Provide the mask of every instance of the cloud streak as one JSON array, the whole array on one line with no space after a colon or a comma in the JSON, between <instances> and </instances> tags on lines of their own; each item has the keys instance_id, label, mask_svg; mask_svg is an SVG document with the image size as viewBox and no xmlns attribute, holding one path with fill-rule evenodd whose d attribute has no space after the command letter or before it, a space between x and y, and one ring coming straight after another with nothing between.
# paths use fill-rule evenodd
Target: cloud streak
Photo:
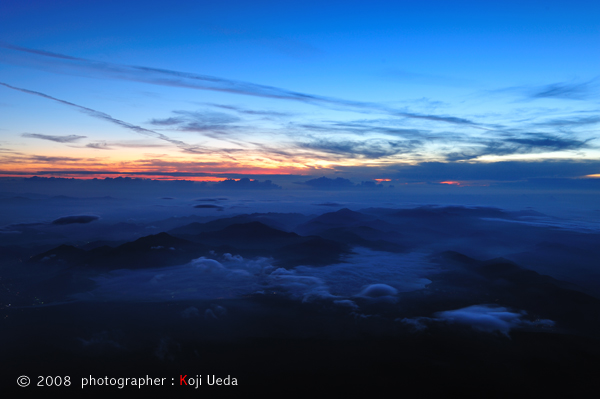
<instances>
[{"instance_id":1,"label":"cloud streak","mask_svg":"<svg viewBox=\"0 0 600 399\"><path fill-rule=\"evenodd\" d=\"M459 151L446 154L446 159L450 161L455 161L473 159L483 156L490 155L500 156L518 154L544 153L584 149L590 147L589 143L593 139L583 140L579 140L554 136L547 134L537 134L529 133L519 137L512 137L499 140L495 140L482 141Z\"/></svg>"},{"instance_id":2,"label":"cloud streak","mask_svg":"<svg viewBox=\"0 0 600 399\"><path fill-rule=\"evenodd\" d=\"M23 137L40 139L52 141L60 143L71 143L87 137L87 136L72 135L64 136L47 135L43 134L29 133L24 133L20 135Z\"/></svg>"},{"instance_id":3,"label":"cloud streak","mask_svg":"<svg viewBox=\"0 0 600 399\"><path fill-rule=\"evenodd\" d=\"M596 79L587 82L579 83L569 83L561 82L537 87L531 90L529 97L533 99L548 98L552 98L574 100L586 100L592 98L597 97L598 85Z\"/></svg>"},{"instance_id":4,"label":"cloud streak","mask_svg":"<svg viewBox=\"0 0 600 399\"><path fill-rule=\"evenodd\" d=\"M161 133L151 130L114 118L108 114L85 107L63 100L53 97L43 93L13 86L6 83L0 82L0 84L10 89L37 96L51 100L77 109L81 112L95 118L110 122L121 127L134 131L138 133L165 141L175 145L186 152L195 153L207 153L208 151L202 147L185 143L185 142L173 139Z\"/></svg>"},{"instance_id":5,"label":"cloud streak","mask_svg":"<svg viewBox=\"0 0 600 399\"><path fill-rule=\"evenodd\" d=\"M0 43L0 47L24 54L33 55L35 61L60 67L60 71L64 73L67 69L94 74L107 78L143 82L157 85L216 91L260 97L296 101L334 109L352 110L365 113L382 113L400 117L450 124L459 125L488 130L487 128L467 119L451 116L432 115L412 113L399 110L377 103L356 101L303 93L276 87L227 79L218 77L142 66L132 66L97 61L11 45L7 43ZM27 59L20 61L9 56L7 60L17 63L31 63Z\"/></svg>"},{"instance_id":6,"label":"cloud streak","mask_svg":"<svg viewBox=\"0 0 600 399\"><path fill-rule=\"evenodd\" d=\"M376 159L388 157L400 154L412 152L415 148L421 144L418 140L413 140L408 141L402 140L395 140L374 139L358 141L348 140L341 140L315 139L311 141L297 144L299 148L323 152L330 154L342 156L346 158L355 158Z\"/></svg>"},{"instance_id":7,"label":"cloud streak","mask_svg":"<svg viewBox=\"0 0 600 399\"><path fill-rule=\"evenodd\" d=\"M330 124L304 124L298 125L298 127L314 131L333 133L349 133L358 135L377 134L382 134L390 136L408 138L420 138L425 137L428 131L416 129L411 129L383 126L379 126L371 124L355 123L348 123L337 122Z\"/></svg>"},{"instance_id":8,"label":"cloud streak","mask_svg":"<svg viewBox=\"0 0 600 399\"><path fill-rule=\"evenodd\" d=\"M182 131L197 132L212 136L226 134L230 131L239 129L240 127L232 124L242 120L238 117L219 112L199 112L176 110L172 111L176 116L163 119L151 119L150 124L157 126L166 127Z\"/></svg>"},{"instance_id":9,"label":"cloud streak","mask_svg":"<svg viewBox=\"0 0 600 399\"><path fill-rule=\"evenodd\" d=\"M585 116L583 117L579 117L559 119L553 119L548 121L535 123L535 125L539 126L560 127L558 128L567 127L574 127L592 125L600 123L600 116Z\"/></svg>"},{"instance_id":10,"label":"cloud streak","mask_svg":"<svg viewBox=\"0 0 600 399\"><path fill-rule=\"evenodd\" d=\"M600 81L600 76L585 82L559 82L537 86L517 86L496 90L496 92L502 92L517 93L530 100L547 99L575 100L580 101L591 100L599 97Z\"/></svg>"}]
</instances>

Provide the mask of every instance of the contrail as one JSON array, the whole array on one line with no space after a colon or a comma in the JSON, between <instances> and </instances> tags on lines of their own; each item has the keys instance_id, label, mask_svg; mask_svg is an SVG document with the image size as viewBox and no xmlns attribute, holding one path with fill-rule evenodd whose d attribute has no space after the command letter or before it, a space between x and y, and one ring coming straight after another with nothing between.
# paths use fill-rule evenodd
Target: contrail
<instances>
[{"instance_id":1,"label":"contrail","mask_svg":"<svg viewBox=\"0 0 600 399\"><path fill-rule=\"evenodd\" d=\"M187 152L196 153L205 153L210 152L199 146L194 146L178 140L173 139L161 133L135 125L129 123L115 118L105 113L89 108L85 107L63 100L53 97L43 93L22 88L12 86L1 81L0 84L8 88L29 94L34 95L61 103L73 107L90 116L107 121L138 133L163 140L173 144Z\"/></svg>"},{"instance_id":2,"label":"contrail","mask_svg":"<svg viewBox=\"0 0 600 399\"><path fill-rule=\"evenodd\" d=\"M394 116L466 126L486 130L492 130L467 119L449 116L428 115L404 112L376 103L355 101L302 93L275 87L221 78L212 76L140 66L133 66L102 62L39 50L31 49L0 42L0 47L45 58L47 60L53 60L61 64L63 73L65 65L80 70L95 72L112 79L135 81L158 85L225 92L244 95L296 101L334 109L339 108L356 110L360 112L378 112Z\"/></svg>"}]
</instances>

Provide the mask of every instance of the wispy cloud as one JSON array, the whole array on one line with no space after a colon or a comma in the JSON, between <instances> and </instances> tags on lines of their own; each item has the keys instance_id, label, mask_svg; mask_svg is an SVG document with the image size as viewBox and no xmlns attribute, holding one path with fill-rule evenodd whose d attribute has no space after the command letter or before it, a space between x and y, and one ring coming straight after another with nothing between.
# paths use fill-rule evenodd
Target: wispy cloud
<instances>
[{"instance_id":1,"label":"wispy cloud","mask_svg":"<svg viewBox=\"0 0 600 399\"><path fill-rule=\"evenodd\" d=\"M33 133L24 133L20 135L23 137L40 139L52 141L60 143L72 143L87 137L87 136L72 135L62 136L49 135Z\"/></svg>"},{"instance_id":2,"label":"wispy cloud","mask_svg":"<svg viewBox=\"0 0 600 399\"><path fill-rule=\"evenodd\" d=\"M459 151L448 153L446 155L446 160L453 161L466 160L478 158L485 155L493 155L500 156L505 155L520 154L543 153L584 149L590 147L589 142L592 140L579 140L568 138L563 138L546 134L538 134L531 133L524 134L519 137L511 137L500 140L498 139L475 141L473 145L467 146Z\"/></svg>"},{"instance_id":3,"label":"wispy cloud","mask_svg":"<svg viewBox=\"0 0 600 399\"><path fill-rule=\"evenodd\" d=\"M67 156L50 156L26 154L13 152L14 153L0 153L0 164L14 166L22 166L27 169L36 168L44 169L50 166L53 167L65 166L70 167L77 164L77 167L86 168L88 167L93 168L106 166L100 159L96 158L71 157Z\"/></svg>"},{"instance_id":4,"label":"wispy cloud","mask_svg":"<svg viewBox=\"0 0 600 399\"><path fill-rule=\"evenodd\" d=\"M114 79L136 81L158 85L217 91L245 95L286 100L297 101L323 107L369 113L381 113L401 117L467 126L487 130L487 128L473 121L453 116L411 113L393 108L380 103L356 101L303 93L276 87L227 79L218 77L142 66L132 66L96 61L12 45L5 43L0 43L0 47L34 58L33 60L26 59L21 61L28 63L32 61L39 62L41 67L46 67L50 64L56 66L60 66L60 73L71 71L79 73L83 72L93 75ZM8 62L20 63L20 61L14 57L7 57Z\"/></svg>"},{"instance_id":5,"label":"wispy cloud","mask_svg":"<svg viewBox=\"0 0 600 399\"><path fill-rule=\"evenodd\" d=\"M258 116L269 117L277 117L277 118L294 116L292 115L294 114L287 112L272 111L266 110L268 111L262 110L253 110L237 106L227 105L221 104L207 103L207 105L236 112L242 114Z\"/></svg>"},{"instance_id":6,"label":"wispy cloud","mask_svg":"<svg viewBox=\"0 0 600 399\"><path fill-rule=\"evenodd\" d=\"M92 142L85 145L86 148L98 149L103 150L111 150L116 148L114 147L127 148L162 148L169 147L169 144L164 144L155 142L151 142L142 140L112 141L109 141L101 140L103 141Z\"/></svg>"},{"instance_id":7,"label":"wispy cloud","mask_svg":"<svg viewBox=\"0 0 600 399\"><path fill-rule=\"evenodd\" d=\"M89 143L85 146L88 148L98 149L105 150L112 150L109 145L105 142L97 142L95 143Z\"/></svg>"},{"instance_id":8,"label":"wispy cloud","mask_svg":"<svg viewBox=\"0 0 600 399\"><path fill-rule=\"evenodd\" d=\"M600 116L576 116L572 118L552 119L548 121L534 123L538 126L561 127L574 127L591 125L600 123Z\"/></svg>"},{"instance_id":9,"label":"wispy cloud","mask_svg":"<svg viewBox=\"0 0 600 399\"><path fill-rule=\"evenodd\" d=\"M27 160L30 160L40 162L48 163L67 162L73 162L78 163L84 160L84 158L66 157L55 157L47 156L33 155L29 157L27 157Z\"/></svg>"},{"instance_id":10,"label":"wispy cloud","mask_svg":"<svg viewBox=\"0 0 600 399\"><path fill-rule=\"evenodd\" d=\"M562 138L545 134L527 134L519 138L510 138L506 140L506 144L513 144L517 146L519 153L524 153L542 151L576 150L588 147L591 140L578 140L567 138Z\"/></svg>"},{"instance_id":11,"label":"wispy cloud","mask_svg":"<svg viewBox=\"0 0 600 399\"><path fill-rule=\"evenodd\" d=\"M298 127L310 130L331 133L335 133L339 132L348 133L359 135L373 134L375 133L398 137L409 138L421 138L428 134L429 132L425 130L393 127L373 124L345 122L333 122L328 124L324 123L318 124L299 124Z\"/></svg>"},{"instance_id":12,"label":"wispy cloud","mask_svg":"<svg viewBox=\"0 0 600 399\"><path fill-rule=\"evenodd\" d=\"M598 83L598 78L587 82L577 83L569 83L563 82L555 83L533 88L529 91L529 97L534 99L543 98L553 98L575 100L585 100L598 97L600 86Z\"/></svg>"},{"instance_id":13,"label":"wispy cloud","mask_svg":"<svg viewBox=\"0 0 600 399\"><path fill-rule=\"evenodd\" d=\"M84 113L90 116L110 122L119 126L147 136L157 138L175 145L186 152L195 153L204 153L209 152L205 148L195 145L191 145L181 141L173 139L161 133L134 125L115 118L105 113L98 111L47 95L43 93L22 88L15 87L0 81L0 84L8 88L25 93L34 95L54 101L75 108Z\"/></svg>"},{"instance_id":14,"label":"wispy cloud","mask_svg":"<svg viewBox=\"0 0 600 399\"><path fill-rule=\"evenodd\" d=\"M418 165L393 165L380 173L389 177L417 181L448 180L487 180L510 181L520 180L528 178L575 178L584 176L600 170L600 161L594 160L547 160L543 161L508 161L488 163L450 162L424 162ZM347 174L359 173L359 168L349 168L339 170L348 170Z\"/></svg>"},{"instance_id":15,"label":"wispy cloud","mask_svg":"<svg viewBox=\"0 0 600 399\"><path fill-rule=\"evenodd\" d=\"M500 89L494 92L500 93L505 92L518 94L529 100L533 100L549 98L568 100L590 100L600 97L600 77L595 78L584 82L559 82L536 86L517 86Z\"/></svg>"},{"instance_id":16,"label":"wispy cloud","mask_svg":"<svg viewBox=\"0 0 600 399\"><path fill-rule=\"evenodd\" d=\"M167 127L173 129L192 132L224 134L228 131L240 129L238 126L232 124L241 121L240 117L220 112L211 112L189 111L176 110L172 111L176 116L163 119L152 119L149 123L156 126Z\"/></svg>"},{"instance_id":17,"label":"wispy cloud","mask_svg":"<svg viewBox=\"0 0 600 399\"><path fill-rule=\"evenodd\" d=\"M412 152L416 147L422 144L416 140L397 140L371 139L358 141L346 140L312 139L311 141L297 144L298 148L307 149L323 152L336 155L340 155L346 158L354 158L377 159L391 156L399 154Z\"/></svg>"}]
</instances>

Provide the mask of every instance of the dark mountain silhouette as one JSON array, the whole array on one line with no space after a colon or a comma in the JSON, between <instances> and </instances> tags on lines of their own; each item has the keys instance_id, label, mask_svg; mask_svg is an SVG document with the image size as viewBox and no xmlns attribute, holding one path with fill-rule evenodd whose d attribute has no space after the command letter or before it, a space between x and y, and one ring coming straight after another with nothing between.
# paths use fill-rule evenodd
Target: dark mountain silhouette
<instances>
[{"instance_id":1,"label":"dark mountain silhouette","mask_svg":"<svg viewBox=\"0 0 600 399\"><path fill-rule=\"evenodd\" d=\"M29 203L36 201L33 199L21 196L13 196L15 197L1 198L0 199L0 203L8 205L24 205L31 204Z\"/></svg>"},{"instance_id":2,"label":"dark mountain silhouette","mask_svg":"<svg viewBox=\"0 0 600 399\"><path fill-rule=\"evenodd\" d=\"M365 235L374 236L384 236L384 233L366 226L357 226L359 227L341 228L334 228L328 229L319 233L319 236L327 239L354 246L360 246L380 251L395 252L405 252L408 248L407 246L394 242L381 239L367 239L356 233L354 231L361 233L365 232ZM393 240L395 233L393 233L389 235Z\"/></svg>"},{"instance_id":3,"label":"dark mountain silhouette","mask_svg":"<svg viewBox=\"0 0 600 399\"><path fill-rule=\"evenodd\" d=\"M323 214L304 223L298 226L294 231L302 235L307 235L314 234L319 235L326 230L333 228L343 228L365 226L376 230L389 231L397 229L397 227L385 221L379 219L375 216L361 213L344 208L338 211Z\"/></svg>"},{"instance_id":4,"label":"dark mountain silhouette","mask_svg":"<svg viewBox=\"0 0 600 399\"><path fill-rule=\"evenodd\" d=\"M245 256L274 256L277 265L291 267L303 264L314 265L322 265L341 261L341 256L350 252L350 247L346 244L319 237L311 236L306 237L272 228L260 222L253 222L230 225L219 231L204 232L196 235L180 235L187 239L207 245L216 247L226 245L235 248L235 252Z\"/></svg>"},{"instance_id":5,"label":"dark mountain silhouette","mask_svg":"<svg viewBox=\"0 0 600 399\"><path fill-rule=\"evenodd\" d=\"M434 282L427 288L438 291L436 303L451 307L454 301L460 307L482 303L494 303L527 311L529 315L539 318L551 319L557 323L556 327L587 334L595 334L600 326L600 299L576 290L572 285L548 276L526 269L511 261L501 258L484 261L477 260L453 251L446 251L432 258L437 261L454 267L449 270L431 278Z\"/></svg>"},{"instance_id":6,"label":"dark mountain silhouette","mask_svg":"<svg viewBox=\"0 0 600 399\"><path fill-rule=\"evenodd\" d=\"M169 230L169 233L176 236L181 235L194 235L206 232L221 230L230 225L248 223L257 221L276 229L285 231L289 231L299 224L307 221L311 217L296 213L253 213L218 219L205 222L195 222Z\"/></svg>"},{"instance_id":7,"label":"dark mountain silhouette","mask_svg":"<svg viewBox=\"0 0 600 399\"><path fill-rule=\"evenodd\" d=\"M134 241L125 243L113 248L100 242L87 250L67 245L63 245L32 257L29 262L74 267L98 268L106 270L122 268L132 269L158 267L183 264L201 256L213 256L225 253L240 254L247 257L260 256L273 257L277 266L292 267L302 264L313 265L322 265L341 261L342 255L350 253L350 248L347 244L318 237L304 237L272 228L260 222L254 222L230 225L218 231L206 232L195 235L181 235L177 237L165 232L140 238Z\"/></svg>"},{"instance_id":8,"label":"dark mountain silhouette","mask_svg":"<svg viewBox=\"0 0 600 399\"><path fill-rule=\"evenodd\" d=\"M56 265L69 265L81 262L85 260L87 256L87 251L70 245L63 244L55 248L40 254L34 256L30 258L29 262L41 262Z\"/></svg>"},{"instance_id":9,"label":"dark mountain silhouette","mask_svg":"<svg viewBox=\"0 0 600 399\"><path fill-rule=\"evenodd\" d=\"M319 216L267 213L227 217L183 217L154 222L114 224L102 221L89 225L6 225L0 252L0 280L3 332L10 343L2 352L8 384L15 386L16 375L70 375L72 379L111 373L126 376L133 370L160 376L197 368L199 356L218 373L230 374L246 385L262 389L268 379L296 386L299 379L354 389L350 381L361 380L382 387L423 393L431 387L440 398L466 387L473 393L489 392L501 398L519 392L536 395L585 397L594 384L600 357L600 300L564 282L559 272L572 276L578 270L594 271L599 258L598 233L485 219L522 220L539 216L529 211L511 212L485 207L421 207L415 210L369 208L357 212L346 209ZM505 315L511 330L480 330L476 324L480 315L463 311L475 305ZM362 285L391 285L400 292L390 298L357 297ZM398 286L413 268L426 280L413 291L404 291ZM406 255L350 253L354 245L395 253L406 246L419 252ZM202 256L219 261L225 270L208 260L206 269L191 267L161 269L187 263ZM470 320L443 318L440 312L462 313ZM483 313L480 319L490 326L496 316ZM302 265L325 266L283 271L276 267L293 268ZM564 383L566 396L554 390L552 385ZM268 262L249 262L253 256L271 257ZM425 263L420 254L441 251ZM9 245L12 237L21 237L22 246ZM60 241L50 234L65 233ZM223 257L226 252L245 258ZM343 266L327 267L342 262L352 256ZM118 239L120 230L129 232ZM161 270L120 270L148 268Z\"/></svg>"},{"instance_id":10,"label":"dark mountain silhouette","mask_svg":"<svg viewBox=\"0 0 600 399\"><path fill-rule=\"evenodd\" d=\"M161 267L186 263L193 259L207 254L212 249L200 244L174 237L166 233L147 236L134 241L123 244L115 248L106 245L87 250L67 245L63 245L30 258L30 262L76 267L97 268L106 270L124 268L132 269L154 267Z\"/></svg>"},{"instance_id":11,"label":"dark mountain silhouette","mask_svg":"<svg viewBox=\"0 0 600 399\"><path fill-rule=\"evenodd\" d=\"M284 238L292 238L300 237L295 233L290 233L275 229L257 221L247 223L230 225L219 231L202 233L198 235L199 238L214 239L231 239L260 240Z\"/></svg>"},{"instance_id":12,"label":"dark mountain silhouette","mask_svg":"<svg viewBox=\"0 0 600 399\"><path fill-rule=\"evenodd\" d=\"M105 247L114 248L124 243L122 242L115 241L101 240L97 240L99 241L94 241L78 246L78 248L88 251L91 250L101 247Z\"/></svg>"},{"instance_id":13,"label":"dark mountain silhouette","mask_svg":"<svg viewBox=\"0 0 600 399\"><path fill-rule=\"evenodd\" d=\"M434 219L475 218L490 218L513 219L521 217L536 217L545 216L544 214L531 210L524 210L513 212L507 211L499 208L489 207L480 207L450 206L443 207L429 206L422 206L417 208L407 209L402 209L389 215L402 218L416 218L420 220Z\"/></svg>"},{"instance_id":14,"label":"dark mountain silhouette","mask_svg":"<svg viewBox=\"0 0 600 399\"><path fill-rule=\"evenodd\" d=\"M301 237L301 241L286 246L276 251L276 256L278 260L277 264L286 267L291 267L301 265L309 265L322 266L343 261L343 255L347 255L351 253L349 245L319 237Z\"/></svg>"},{"instance_id":15,"label":"dark mountain silhouette","mask_svg":"<svg viewBox=\"0 0 600 399\"><path fill-rule=\"evenodd\" d=\"M551 273L556 275L562 279L566 279L582 286L588 291L597 293L600 287L598 277L600 277L600 272L597 268L600 255L600 246L592 244L592 240L598 240L598 235L586 234L569 243L544 241L532 246L521 252L507 255L507 258L541 273ZM589 278L595 274L596 278ZM565 265L570 265L566 269Z\"/></svg>"},{"instance_id":16,"label":"dark mountain silhouette","mask_svg":"<svg viewBox=\"0 0 600 399\"><path fill-rule=\"evenodd\" d=\"M326 224L338 225L342 224L351 225L360 222L370 221L376 219L370 215L366 215L359 212L353 211L347 208L343 208L335 212L331 212L325 213L311 220L312 222L316 222Z\"/></svg>"}]
</instances>

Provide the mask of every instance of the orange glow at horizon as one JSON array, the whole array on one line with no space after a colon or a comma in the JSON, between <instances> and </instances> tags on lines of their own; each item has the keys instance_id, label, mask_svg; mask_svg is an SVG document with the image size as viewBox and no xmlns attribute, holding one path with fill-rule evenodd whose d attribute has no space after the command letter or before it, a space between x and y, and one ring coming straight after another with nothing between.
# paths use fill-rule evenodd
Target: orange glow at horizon
<instances>
[{"instance_id":1,"label":"orange glow at horizon","mask_svg":"<svg viewBox=\"0 0 600 399\"><path fill-rule=\"evenodd\" d=\"M457 181L444 181L440 182L440 184L444 184L451 185L461 186L461 182Z\"/></svg>"},{"instance_id":2,"label":"orange glow at horizon","mask_svg":"<svg viewBox=\"0 0 600 399\"><path fill-rule=\"evenodd\" d=\"M111 179L122 178L157 180L167 181L182 180L198 182L220 182L228 179L227 177L209 176L179 176L157 175L148 174L143 175L127 173L109 174L101 174L103 173L84 175L66 172L67 173L41 173L15 174L5 173L0 176L2 177L25 178L30 178L35 176L43 178L58 178L84 180L102 179L109 178Z\"/></svg>"}]
</instances>

